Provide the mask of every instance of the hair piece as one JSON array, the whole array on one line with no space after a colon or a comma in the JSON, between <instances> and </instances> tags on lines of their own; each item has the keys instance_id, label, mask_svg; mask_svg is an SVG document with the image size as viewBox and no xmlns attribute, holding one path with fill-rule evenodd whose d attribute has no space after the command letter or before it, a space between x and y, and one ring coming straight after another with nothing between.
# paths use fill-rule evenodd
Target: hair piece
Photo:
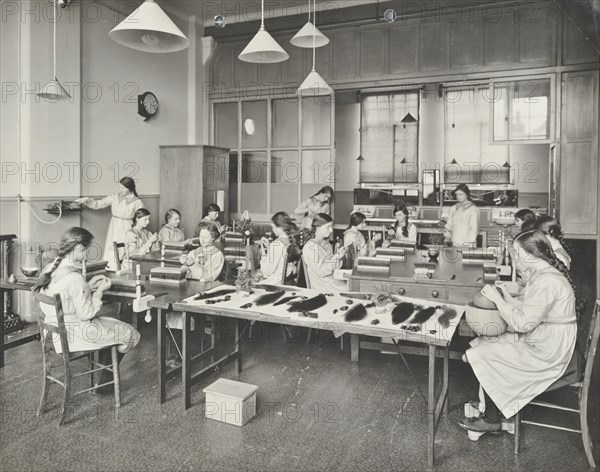
<instances>
[{"instance_id":1,"label":"hair piece","mask_svg":"<svg viewBox=\"0 0 600 472\"><path fill-rule=\"evenodd\" d=\"M274 214L271 219L272 223L277 227L282 229L285 233L288 238L290 246L288 248L288 258L297 258L299 251L297 247L296 240L292 233L297 232L298 228L294 220L290 217L288 213L281 211Z\"/></svg>"},{"instance_id":2,"label":"hair piece","mask_svg":"<svg viewBox=\"0 0 600 472\"><path fill-rule=\"evenodd\" d=\"M407 302L403 302L398 304L394 308L392 312L392 323L395 325L403 323L409 318L415 310L415 304Z\"/></svg>"},{"instance_id":3,"label":"hair piece","mask_svg":"<svg viewBox=\"0 0 600 472\"><path fill-rule=\"evenodd\" d=\"M320 294L315 297L295 302L288 308L288 312L308 312L313 311L327 304L327 300L324 294Z\"/></svg>"},{"instance_id":4,"label":"hair piece","mask_svg":"<svg viewBox=\"0 0 600 472\"><path fill-rule=\"evenodd\" d=\"M202 217L203 218L205 218L210 212L215 211L220 213L221 211L220 207L216 204L215 203L211 203L205 207Z\"/></svg>"},{"instance_id":5,"label":"hair piece","mask_svg":"<svg viewBox=\"0 0 600 472\"><path fill-rule=\"evenodd\" d=\"M223 290L218 290L214 292L206 293L208 292L202 292L197 295L193 300L204 300L212 298L219 297L230 294L236 292L236 290L234 289L221 289Z\"/></svg>"},{"instance_id":6,"label":"hair piece","mask_svg":"<svg viewBox=\"0 0 600 472\"><path fill-rule=\"evenodd\" d=\"M135 211L132 221L132 225L134 226L137 224L137 220L142 218L151 214L148 210L144 208L141 208Z\"/></svg>"},{"instance_id":7,"label":"hair piece","mask_svg":"<svg viewBox=\"0 0 600 472\"><path fill-rule=\"evenodd\" d=\"M279 300L272 305L274 306L279 306L287 303L294 299L300 297L297 295L295 296L291 296L285 297Z\"/></svg>"},{"instance_id":8,"label":"hair piece","mask_svg":"<svg viewBox=\"0 0 600 472\"><path fill-rule=\"evenodd\" d=\"M119 183L129 190L129 191L137 197L138 197L138 195L136 189L135 181L130 177L127 176L120 179Z\"/></svg>"},{"instance_id":9,"label":"hair piece","mask_svg":"<svg viewBox=\"0 0 600 472\"><path fill-rule=\"evenodd\" d=\"M450 320L454 319L457 315L457 313L455 309L445 306L443 306L442 309L443 310L443 314L439 316L438 321L443 328L448 328L450 324Z\"/></svg>"},{"instance_id":10,"label":"hair piece","mask_svg":"<svg viewBox=\"0 0 600 472\"><path fill-rule=\"evenodd\" d=\"M276 301L280 298L285 294L285 291L276 291L278 292L268 293L263 295L257 298L254 303L258 306L262 306L270 304Z\"/></svg>"},{"instance_id":11,"label":"hair piece","mask_svg":"<svg viewBox=\"0 0 600 472\"><path fill-rule=\"evenodd\" d=\"M166 212L165 217L165 223L168 224L170 220L174 215L178 215L181 219L181 213L176 209L170 209Z\"/></svg>"},{"instance_id":12,"label":"hair piece","mask_svg":"<svg viewBox=\"0 0 600 472\"><path fill-rule=\"evenodd\" d=\"M347 322L353 322L360 321L366 318L367 314L367 311L363 303L355 305L346 312L344 319Z\"/></svg>"},{"instance_id":13,"label":"hair piece","mask_svg":"<svg viewBox=\"0 0 600 472\"><path fill-rule=\"evenodd\" d=\"M334 192L332 187L328 186L324 186L316 193L312 196L314 197L321 194L329 194L331 199L333 198Z\"/></svg>"},{"instance_id":14,"label":"hair piece","mask_svg":"<svg viewBox=\"0 0 600 472\"><path fill-rule=\"evenodd\" d=\"M404 224L402 230L403 237L408 238L408 227L409 223L408 219L409 215L408 209L406 203L402 201L396 203L393 209L392 216L395 218L396 213L403 212L405 216ZM394 224L394 230L397 231L398 227L398 220Z\"/></svg>"},{"instance_id":15,"label":"hair piece","mask_svg":"<svg viewBox=\"0 0 600 472\"><path fill-rule=\"evenodd\" d=\"M436 310L436 308L434 307L428 307L418 311L411 323L416 324L421 324L425 323L428 319L432 317Z\"/></svg>"},{"instance_id":16,"label":"hair piece","mask_svg":"<svg viewBox=\"0 0 600 472\"><path fill-rule=\"evenodd\" d=\"M65 232L60 243L57 256L52 266L41 275L40 279L36 285L34 285L33 290L37 292L47 287L50 283L53 272L57 269L64 258L79 244L83 245L85 248L89 247L93 239L93 235L85 229L80 227L73 227Z\"/></svg>"}]
</instances>

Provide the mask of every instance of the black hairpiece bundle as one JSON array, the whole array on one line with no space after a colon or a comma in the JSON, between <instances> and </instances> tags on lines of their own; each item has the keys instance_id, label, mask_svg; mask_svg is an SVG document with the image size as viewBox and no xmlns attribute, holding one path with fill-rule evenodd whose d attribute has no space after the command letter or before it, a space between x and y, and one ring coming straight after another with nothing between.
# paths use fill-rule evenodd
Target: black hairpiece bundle
<instances>
[{"instance_id":1,"label":"black hairpiece bundle","mask_svg":"<svg viewBox=\"0 0 600 472\"><path fill-rule=\"evenodd\" d=\"M315 310L327 304L327 299L323 294L319 294L318 296L304 300L292 303L292 304L288 310L290 312L310 312Z\"/></svg>"},{"instance_id":2,"label":"black hairpiece bundle","mask_svg":"<svg viewBox=\"0 0 600 472\"><path fill-rule=\"evenodd\" d=\"M344 320L347 322L353 322L363 320L367 315L367 311L363 304L357 304L351 308L346 312Z\"/></svg>"},{"instance_id":3,"label":"black hairpiece bundle","mask_svg":"<svg viewBox=\"0 0 600 472\"><path fill-rule=\"evenodd\" d=\"M443 310L443 314L438 318L438 321L443 328L448 328L450 324L450 320L454 319L457 315L457 313L455 309L445 306L442 307Z\"/></svg>"},{"instance_id":4,"label":"black hairpiece bundle","mask_svg":"<svg viewBox=\"0 0 600 472\"><path fill-rule=\"evenodd\" d=\"M203 300L222 296L230 294L236 292L236 290L234 289L224 289L222 290L218 290L210 293L204 292L199 293L194 299L195 300Z\"/></svg>"},{"instance_id":5,"label":"black hairpiece bundle","mask_svg":"<svg viewBox=\"0 0 600 472\"><path fill-rule=\"evenodd\" d=\"M293 296L291 296L285 297L277 301L272 305L274 306L279 306L285 304L290 301L294 299L300 297L297 295Z\"/></svg>"},{"instance_id":6,"label":"black hairpiece bundle","mask_svg":"<svg viewBox=\"0 0 600 472\"><path fill-rule=\"evenodd\" d=\"M275 285L261 284L254 285L255 289L256 288L262 289L268 292L277 292L281 291L281 287L273 286Z\"/></svg>"},{"instance_id":7,"label":"black hairpiece bundle","mask_svg":"<svg viewBox=\"0 0 600 472\"><path fill-rule=\"evenodd\" d=\"M407 302L403 302L396 305L392 312L392 323L395 325L400 324L404 322L411 316L415 309L415 304Z\"/></svg>"},{"instance_id":8,"label":"black hairpiece bundle","mask_svg":"<svg viewBox=\"0 0 600 472\"><path fill-rule=\"evenodd\" d=\"M276 291L278 292L268 293L263 295L257 298L254 303L258 306L262 306L270 304L276 301L280 298L285 294L285 291Z\"/></svg>"},{"instance_id":9,"label":"black hairpiece bundle","mask_svg":"<svg viewBox=\"0 0 600 472\"><path fill-rule=\"evenodd\" d=\"M417 313L411 323L418 324L422 324L426 322L435 313L436 309L435 307L430 307L421 310Z\"/></svg>"}]
</instances>

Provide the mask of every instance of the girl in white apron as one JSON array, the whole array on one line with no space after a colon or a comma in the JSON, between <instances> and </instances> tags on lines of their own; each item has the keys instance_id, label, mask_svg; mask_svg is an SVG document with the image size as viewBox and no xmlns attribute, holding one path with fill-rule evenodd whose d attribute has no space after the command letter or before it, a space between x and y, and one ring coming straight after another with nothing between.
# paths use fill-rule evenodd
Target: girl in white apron
<instances>
[{"instance_id":1,"label":"girl in white apron","mask_svg":"<svg viewBox=\"0 0 600 472\"><path fill-rule=\"evenodd\" d=\"M271 219L271 224L273 233L276 237L275 241L269 242L265 237L258 242L261 247L260 269L256 274L257 279L264 284L279 285L282 283L284 270L286 279L294 274L295 267L292 261L298 259L299 251L295 243L294 237L291 233L298 230L297 226L286 212L277 212ZM286 267L283 266L287 257L288 261Z\"/></svg>"},{"instance_id":2,"label":"girl in white apron","mask_svg":"<svg viewBox=\"0 0 600 472\"><path fill-rule=\"evenodd\" d=\"M445 229L445 240L454 245L460 246L475 247L479 230L479 212L477 208L471 200L470 191L467 185L463 184L459 184L453 193L458 201L458 203L451 207Z\"/></svg>"},{"instance_id":3,"label":"girl in white apron","mask_svg":"<svg viewBox=\"0 0 600 472\"><path fill-rule=\"evenodd\" d=\"M303 215L302 228L309 230L312 228L312 222L316 215L320 213L331 216L331 202L333 198L333 188L326 186L319 190L316 194L312 196L300 204L294 211L295 215Z\"/></svg>"},{"instance_id":4,"label":"girl in white apron","mask_svg":"<svg viewBox=\"0 0 600 472\"><path fill-rule=\"evenodd\" d=\"M521 299L513 298L503 286L501 296L494 286L488 285L482 290L483 295L496 304L500 314L508 325L508 330L500 336L491 338L483 336L474 339L464 358L471 366L484 391L485 401L485 416L459 422L463 428L477 432L499 431L501 427L500 412L508 419L514 415L564 374L574 353L577 331L577 318L585 306L585 302L579 298L570 274L554 253L546 237L542 232L536 230L519 234L515 239L513 247L517 268L527 282Z\"/></svg>"},{"instance_id":5,"label":"girl in white apron","mask_svg":"<svg viewBox=\"0 0 600 472\"><path fill-rule=\"evenodd\" d=\"M138 198L135 183L131 177L125 177L120 180L120 191L114 195L109 195L98 201L88 197L77 199L76 202L84 205L93 210L98 210L110 206L112 216L105 239L104 252L103 258L107 261L109 270L116 271L116 262L113 247L113 242L122 243L126 241L126 232L132 228L132 222L133 216L138 209L144 208L144 203ZM119 254L119 258L123 259L123 254Z\"/></svg>"},{"instance_id":6,"label":"girl in white apron","mask_svg":"<svg viewBox=\"0 0 600 472\"><path fill-rule=\"evenodd\" d=\"M181 214L177 209L169 209L165 216L165 223L159 231L159 239L161 243L176 242L183 242L185 239L184 233L180 226Z\"/></svg>"},{"instance_id":7,"label":"girl in white apron","mask_svg":"<svg viewBox=\"0 0 600 472\"><path fill-rule=\"evenodd\" d=\"M118 344L119 362L123 355L139 343L140 335L133 326L114 318L100 315L103 292L109 289L111 285L110 279L102 275L94 276L88 283L80 271L82 261L86 258L86 252L94 236L83 228L73 227L65 233L60 244L58 256L53 263L45 268L39 281L33 289L49 296L60 294L70 351L96 350ZM57 325L55 307L44 304L40 304L46 323ZM110 349L102 349L99 354L99 363L111 364ZM54 335L53 344L57 353L63 353L59 338ZM102 371L98 385L110 380L108 372Z\"/></svg>"}]
</instances>

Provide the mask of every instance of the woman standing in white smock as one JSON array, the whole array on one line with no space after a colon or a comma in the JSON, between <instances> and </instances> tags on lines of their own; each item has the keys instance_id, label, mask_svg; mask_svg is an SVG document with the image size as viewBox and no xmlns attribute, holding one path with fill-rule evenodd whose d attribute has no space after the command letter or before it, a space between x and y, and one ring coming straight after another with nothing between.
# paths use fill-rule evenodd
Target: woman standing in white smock
<instances>
[{"instance_id":1,"label":"woman standing in white smock","mask_svg":"<svg viewBox=\"0 0 600 472\"><path fill-rule=\"evenodd\" d=\"M302 224L302 228L307 229L311 229L313 220L317 214L321 213L322 214L331 215L331 202L333 198L333 188L326 186L322 188L315 194L300 204L294 211L295 215L303 215Z\"/></svg>"},{"instance_id":2,"label":"woman standing in white smock","mask_svg":"<svg viewBox=\"0 0 600 472\"><path fill-rule=\"evenodd\" d=\"M116 265L113 247L113 242L121 243L126 242L126 234L132 227L132 220L135 213L139 208L144 208L144 203L138 198L135 183L131 177L125 177L120 180L120 191L115 194L109 195L97 201L89 197L77 199L76 202L84 205L93 210L98 210L110 206L112 215L108 228L105 241L103 258L107 261L109 270L116 270ZM124 252L118 256L123 259Z\"/></svg>"},{"instance_id":3,"label":"woman standing in white smock","mask_svg":"<svg viewBox=\"0 0 600 472\"><path fill-rule=\"evenodd\" d=\"M469 187L464 184L459 184L453 193L458 201L458 203L451 207L445 229L444 237L446 241L454 245L459 246L475 247L479 230L479 212L477 208L471 200Z\"/></svg>"},{"instance_id":4,"label":"woman standing in white smock","mask_svg":"<svg viewBox=\"0 0 600 472\"><path fill-rule=\"evenodd\" d=\"M486 411L483 417L463 421L459 424L466 429L478 432L497 431L501 429L500 412L508 419L514 415L564 374L574 352L577 333L577 315L583 308L584 302L579 298L568 270L556 257L545 235L539 231L528 231L516 237L513 247L517 268L527 282L521 300L514 298L502 287L502 295L491 285L485 286L481 293L496 304L500 314L508 325L508 331L497 337L479 337L471 342L472 347L465 355L484 391Z\"/></svg>"}]
</instances>

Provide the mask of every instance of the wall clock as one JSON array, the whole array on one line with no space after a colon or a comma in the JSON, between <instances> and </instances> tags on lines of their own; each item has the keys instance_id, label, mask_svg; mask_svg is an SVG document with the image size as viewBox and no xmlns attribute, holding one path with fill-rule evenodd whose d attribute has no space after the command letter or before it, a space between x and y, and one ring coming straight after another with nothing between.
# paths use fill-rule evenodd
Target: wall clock
<instances>
[{"instance_id":1,"label":"wall clock","mask_svg":"<svg viewBox=\"0 0 600 472\"><path fill-rule=\"evenodd\" d=\"M148 121L152 117L156 115L159 109L159 104L156 96L151 92L146 92L138 96L138 114L145 118L144 121Z\"/></svg>"}]
</instances>

